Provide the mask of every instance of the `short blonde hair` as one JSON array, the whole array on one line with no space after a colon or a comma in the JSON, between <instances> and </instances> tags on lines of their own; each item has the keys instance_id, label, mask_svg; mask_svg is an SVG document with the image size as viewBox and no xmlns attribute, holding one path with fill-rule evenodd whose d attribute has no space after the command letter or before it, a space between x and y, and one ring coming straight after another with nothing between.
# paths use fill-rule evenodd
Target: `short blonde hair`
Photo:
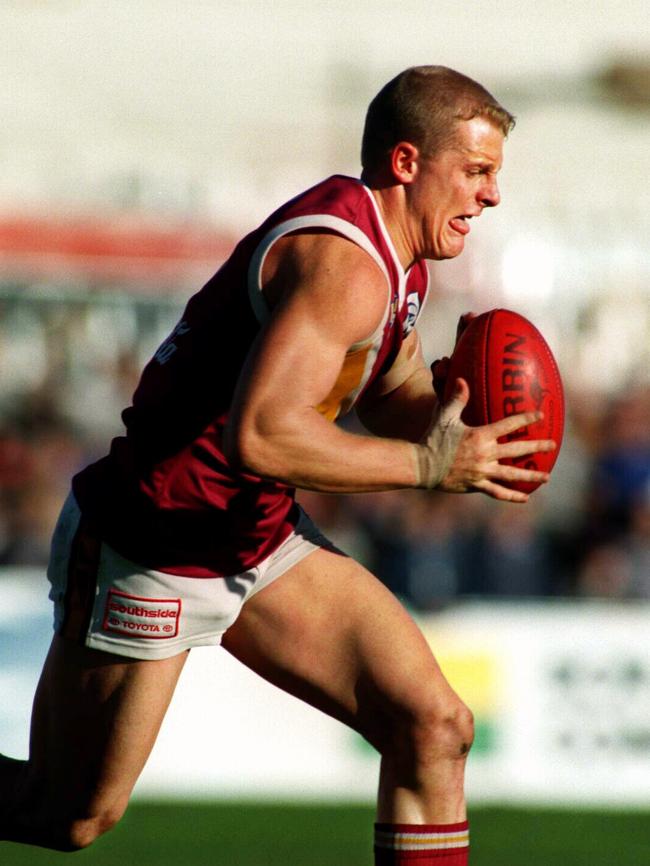
<instances>
[{"instance_id":1,"label":"short blonde hair","mask_svg":"<svg viewBox=\"0 0 650 866\"><path fill-rule=\"evenodd\" d=\"M361 160L364 171L374 172L383 167L392 148L401 141L407 141L415 145L426 156L433 156L452 142L458 122L470 120L476 117L485 117L507 136L515 124L515 119L484 87L465 75L443 66L417 66L405 70L386 84L368 106L362 141Z\"/></svg>"}]
</instances>

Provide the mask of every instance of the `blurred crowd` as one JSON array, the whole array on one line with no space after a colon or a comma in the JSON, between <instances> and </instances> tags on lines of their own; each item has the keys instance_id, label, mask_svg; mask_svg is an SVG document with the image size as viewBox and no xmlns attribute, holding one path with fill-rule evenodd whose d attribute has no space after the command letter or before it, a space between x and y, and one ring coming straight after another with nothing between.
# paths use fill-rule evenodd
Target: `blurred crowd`
<instances>
[{"instance_id":1,"label":"blurred crowd","mask_svg":"<svg viewBox=\"0 0 650 866\"><path fill-rule=\"evenodd\" d=\"M609 398L567 393L568 421L565 442L549 486L536 492L525 507L501 504L479 495L456 496L410 491L344 497L301 492L298 498L314 519L341 549L359 558L393 591L417 610L435 610L461 597L527 597L556 596L650 599L650 386L638 383ZM116 340L108 329L79 325L79 316L59 316L55 340L31 340L32 352L22 362L26 369L18 376L16 320L0 304L0 361L5 372L13 351L11 373L0 379L0 566L46 566L51 532L73 473L105 452L111 437L121 432L120 412L129 402L145 356L167 326L164 322L143 335L141 316L130 310L129 340ZM53 320L42 326L51 336ZM110 345L99 352L103 339ZM153 322L150 309L144 319Z\"/></svg>"}]
</instances>

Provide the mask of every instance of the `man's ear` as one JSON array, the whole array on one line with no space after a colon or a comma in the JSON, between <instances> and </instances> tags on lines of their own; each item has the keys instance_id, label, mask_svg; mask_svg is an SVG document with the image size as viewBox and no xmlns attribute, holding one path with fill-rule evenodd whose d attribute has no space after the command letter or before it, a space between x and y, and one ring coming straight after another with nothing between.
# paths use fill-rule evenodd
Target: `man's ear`
<instances>
[{"instance_id":1,"label":"man's ear","mask_svg":"<svg viewBox=\"0 0 650 866\"><path fill-rule=\"evenodd\" d=\"M396 144L393 148L391 154L391 167L392 173L396 180L403 184L408 184L413 181L417 173L420 154L419 149L411 143L406 141L403 141Z\"/></svg>"}]
</instances>

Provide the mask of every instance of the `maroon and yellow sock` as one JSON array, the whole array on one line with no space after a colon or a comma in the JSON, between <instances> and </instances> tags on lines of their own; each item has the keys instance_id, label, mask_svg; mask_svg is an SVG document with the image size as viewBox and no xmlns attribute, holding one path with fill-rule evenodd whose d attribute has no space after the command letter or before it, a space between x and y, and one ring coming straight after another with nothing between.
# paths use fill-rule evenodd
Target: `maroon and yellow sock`
<instances>
[{"instance_id":1,"label":"maroon and yellow sock","mask_svg":"<svg viewBox=\"0 0 650 866\"><path fill-rule=\"evenodd\" d=\"M469 849L469 833L467 821L460 823L441 825L388 824L384 823L375 823L375 866L467 866Z\"/></svg>"}]
</instances>

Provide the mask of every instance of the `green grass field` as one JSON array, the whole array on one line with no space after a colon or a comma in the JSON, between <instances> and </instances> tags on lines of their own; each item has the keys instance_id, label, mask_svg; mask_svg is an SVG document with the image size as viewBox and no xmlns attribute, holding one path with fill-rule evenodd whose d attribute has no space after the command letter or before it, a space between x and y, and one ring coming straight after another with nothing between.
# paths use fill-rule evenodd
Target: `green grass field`
<instances>
[{"instance_id":1,"label":"green grass field","mask_svg":"<svg viewBox=\"0 0 650 866\"><path fill-rule=\"evenodd\" d=\"M81 866L274 866L372 866L371 844L372 810L362 806L299 806L240 803L134 802L120 826L89 849L71 856L0 842L0 865L8 866L47 866L72 862ZM639 866L650 863L650 812L559 811L500 808L480 808L470 814L473 847L470 866L618 866Z\"/></svg>"}]
</instances>

